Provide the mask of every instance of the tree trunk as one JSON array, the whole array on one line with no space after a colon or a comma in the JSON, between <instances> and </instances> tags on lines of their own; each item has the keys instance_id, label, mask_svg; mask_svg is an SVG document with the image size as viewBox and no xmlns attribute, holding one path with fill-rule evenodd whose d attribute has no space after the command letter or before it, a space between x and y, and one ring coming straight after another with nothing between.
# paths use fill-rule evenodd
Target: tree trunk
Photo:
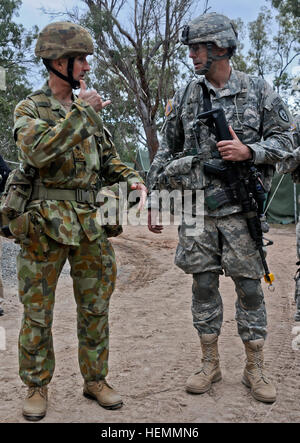
<instances>
[{"instance_id":1,"label":"tree trunk","mask_svg":"<svg viewBox=\"0 0 300 443\"><path fill-rule=\"evenodd\" d=\"M150 162L151 164L158 149L159 145L159 143L157 135L157 129L156 125L154 121L152 122L146 121L148 122L143 122L144 129L146 137L149 154Z\"/></svg>"}]
</instances>

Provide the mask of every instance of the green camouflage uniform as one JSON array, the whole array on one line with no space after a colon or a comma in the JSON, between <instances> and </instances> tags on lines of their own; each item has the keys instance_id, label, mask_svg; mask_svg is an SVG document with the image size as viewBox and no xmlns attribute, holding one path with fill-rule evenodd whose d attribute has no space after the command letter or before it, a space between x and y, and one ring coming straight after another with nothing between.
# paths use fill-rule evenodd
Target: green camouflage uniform
<instances>
[{"instance_id":1,"label":"green camouflage uniform","mask_svg":"<svg viewBox=\"0 0 300 443\"><path fill-rule=\"evenodd\" d=\"M116 263L113 249L96 217L97 208L93 202L50 199L46 197L28 203L25 213L17 221L9 224L15 236L21 243L21 250L17 262L20 299L24 306L24 312L19 341L20 376L27 385L45 385L50 382L54 369L54 356L51 331L55 290L60 273L67 258L70 263L77 309L79 350L79 362L82 375L86 381L97 381L106 377L108 369L108 312L109 300L115 286L116 274ZM68 113L56 99L46 83L42 89L18 104L15 110L15 121L14 132L17 145L20 150L19 156L23 166L29 165L37 169L34 188L40 186L44 189L98 190L100 178L102 183L110 184L125 180L129 188L134 182L143 182L136 172L123 164L117 154L109 133L103 126L100 116L84 101L76 97ZM49 115L49 119L41 118L39 110L44 107Z\"/></svg>"},{"instance_id":2,"label":"green camouflage uniform","mask_svg":"<svg viewBox=\"0 0 300 443\"><path fill-rule=\"evenodd\" d=\"M150 191L156 189L156 184L160 175L178 152L183 152L183 160L187 158L187 164L190 168L190 175L197 177L192 166L191 157L197 154L200 161L200 170L204 160L208 161L213 158L216 151L216 139L206 124L200 125L197 132L194 125L197 115L204 111L203 95L201 83L207 85L213 109L223 107L228 123L232 126L240 140L252 150L254 163L262 173L264 183L267 191L270 187L275 164L285 156L287 151L292 151L291 119L289 112L282 100L263 79L250 76L232 69L228 83L222 88L218 89L214 87L202 76L191 81L188 86L178 91L167 109L161 145L154 159L148 174L147 185ZM204 175L203 168L198 189L204 189L204 232L196 236L187 236L184 222L179 228L179 241L174 262L187 273L193 274L193 301L192 308L194 324L200 334L220 333L223 312L221 298L219 292L219 276L223 271L235 281L238 297L236 305L236 318L238 325L238 331L243 341L255 340L266 336L266 313L260 279L263 274L262 264L254 242L250 237L245 218L240 214L241 206L228 202L214 208L210 208L206 203L217 195L225 187L217 177ZM149 205L153 207L159 207L153 192ZM184 181L188 183L186 168L182 167L185 175ZM192 189L198 188L193 182Z\"/></svg>"}]
</instances>

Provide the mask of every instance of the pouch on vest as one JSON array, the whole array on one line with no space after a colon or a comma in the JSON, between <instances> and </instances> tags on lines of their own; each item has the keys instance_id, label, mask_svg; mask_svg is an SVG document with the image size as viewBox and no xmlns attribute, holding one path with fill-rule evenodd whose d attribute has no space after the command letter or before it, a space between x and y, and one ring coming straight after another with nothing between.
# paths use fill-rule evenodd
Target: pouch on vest
<instances>
[{"instance_id":1,"label":"pouch on vest","mask_svg":"<svg viewBox=\"0 0 300 443\"><path fill-rule=\"evenodd\" d=\"M209 187L205 190L205 202L210 210L214 210L222 206L227 203L231 203L231 201L228 195L228 192L226 192L226 189L211 189L211 191Z\"/></svg>"},{"instance_id":2,"label":"pouch on vest","mask_svg":"<svg viewBox=\"0 0 300 443\"><path fill-rule=\"evenodd\" d=\"M165 168L163 172L158 176L157 182L160 189L168 189L191 190L200 190L204 188L203 169L202 165L198 156L193 156L189 155L176 159L172 160Z\"/></svg>"},{"instance_id":3,"label":"pouch on vest","mask_svg":"<svg viewBox=\"0 0 300 443\"><path fill-rule=\"evenodd\" d=\"M22 169L17 168L10 173L6 183L4 191L1 197L0 208L0 214L6 216L10 220L15 218L24 213L27 203L30 198L32 191L32 184L33 176L35 172L33 168L28 168L28 171L20 170Z\"/></svg>"},{"instance_id":4,"label":"pouch on vest","mask_svg":"<svg viewBox=\"0 0 300 443\"><path fill-rule=\"evenodd\" d=\"M115 237L119 235L124 231L120 223L120 195L119 184L115 184L110 186L104 187L99 191L97 198L97 206L99 206L97 213L97 218L99 223L104 229L108 237Z\"/></svg>"},{"instance_id":5,"label":"pouch on vest","mask_svg":"<svg viewBox=\"0 0 300 443\"><path fill-rule=\"evenodd\" d=\"M9 224L9 228L11 233L18 243L29 244L28 234L29 230L30 217L30 213L29 212L25 212L12 220Z\"/></svg>"},{"instance_id":6,"label":"pouch on vest","mask_svg":"<svg viewBox=\"0 0 300 443\"><path fill-rule=\"evenodd\" d=\"M9 222L9 228L16 244L21 244L23 251L22 250L23 257L35 261L48 261L49 243L47 235L44 234L44 220L39 213L36 213L33 209L25 212L18 217Z\"/></svg>"}]
</instances>

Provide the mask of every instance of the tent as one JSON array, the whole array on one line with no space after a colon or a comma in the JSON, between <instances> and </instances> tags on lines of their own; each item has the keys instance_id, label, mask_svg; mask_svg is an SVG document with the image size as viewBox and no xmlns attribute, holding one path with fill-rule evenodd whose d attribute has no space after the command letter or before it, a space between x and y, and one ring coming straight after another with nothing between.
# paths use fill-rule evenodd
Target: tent
<instances>
[{"instance_id":1,"label":"tent","mask_svg":"<svg viewBox=\"0 0 300 443\"><path fill-rule=\"evenodd\" d=\"M149 154L148 150L144 149L138 149L135 161L135 168L144 179L145 179L150 168L150 163Z\"/></svg>"},{"instance_id":2,"label":"tent","mask_svg":"<svg viewBox=\"0 0 300 443\"><path fill-rule=\"evenodd\" d=\"M300 209L299 200L300 188L300 184L294 184L290 174L281 174L275 173L272 183L272 186L268 196L265 208L267 209L266 211L267 221L270 223L278 223L282 224L297 223Z\"/></svg>"}]
</instances>

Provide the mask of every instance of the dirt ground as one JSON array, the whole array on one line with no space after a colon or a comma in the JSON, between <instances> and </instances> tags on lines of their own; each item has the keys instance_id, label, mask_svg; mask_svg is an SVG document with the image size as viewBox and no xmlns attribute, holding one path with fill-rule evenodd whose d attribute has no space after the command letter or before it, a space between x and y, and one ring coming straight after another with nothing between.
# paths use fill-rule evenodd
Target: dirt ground
<instances>
[{"instance_id":1,"label":"dirt ground","mask_svg":"<svg viewBox=\"0 0 300 443\"><path fill-rule=\"evenodd\" d=\"M274 241L274 245L268 248L268 264L276 279L276 290L272 294L263 283L268 315L269 333L265 349L266 367L277 387L278 399L274 404L268 405L255 401L241 381L245 357L242 343L237 333L234 308L235 296L234 287L230 278L221 277L220 287L224 305L224 320L220 342L220 352L223 380L215 384L209 392L202 395L191 395L185 392L185 382L188 376L196 370L200 361L199 339L193 326L190 308L191 300L191 276L186 275L173 264L177 237L176 226L166 227L162 235L154 235L144 227L126 227L122 235L112 240L116 252L119 269L117 287L111 300L110 317L110 370L108 380L123 396L124 408L114 411L105 410L82 395L82 381L77 360L76 309L72 293L72 280L65 271L60 278L57 291L53 331L56 356L56 370L49 388L49 404L47 416L41 422L161 423L179 423L300 422L300 351L292 348L295 304L293 299L296 250L295 225L281 226L272 225L268 237ZM0 318L0 325L6 331L6 350L0 350L0 422L24 422L21 411L26 389L18 377L17 342L22 310L15 285L6 288L5 315Z\"/></svg>"}]
</instances>

